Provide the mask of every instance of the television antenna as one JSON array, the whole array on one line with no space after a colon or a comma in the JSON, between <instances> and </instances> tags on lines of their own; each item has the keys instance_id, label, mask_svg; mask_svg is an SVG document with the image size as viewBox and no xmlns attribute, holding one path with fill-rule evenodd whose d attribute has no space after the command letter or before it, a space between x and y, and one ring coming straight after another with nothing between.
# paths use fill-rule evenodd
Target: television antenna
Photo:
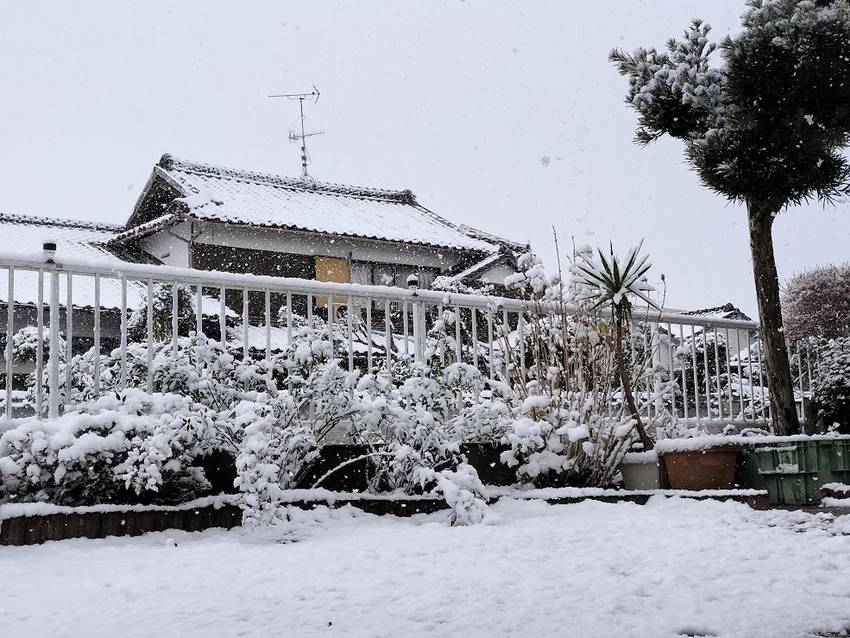
<instances>
[{"instance_id":1,"label":"television antenna","mask_svg":"<svg viewBox=\"0 0 850 638\"><path fill-rule=\"evenodd\" d=\"M290 130L289 137L290 141L300 143L301 151L302 179L312 179L308 173L308 157L306 147L306 138L324 134L324 131L315 131L307 132L305 128L304 103L306 101L317 103L320 95L319 90L313 85L313 91L309 93L287 94L277 94L267 96L270 98L284 98L292 100L298 100L300 112L301 130L300 134L294 131Z\"/></svg>"}]
</instances>

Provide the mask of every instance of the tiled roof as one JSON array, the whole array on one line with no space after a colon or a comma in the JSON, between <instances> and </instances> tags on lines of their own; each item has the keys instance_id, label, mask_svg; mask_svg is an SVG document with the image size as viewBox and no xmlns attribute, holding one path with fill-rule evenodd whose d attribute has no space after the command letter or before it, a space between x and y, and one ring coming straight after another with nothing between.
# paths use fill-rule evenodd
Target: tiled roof
<instances>
[{"instance_id":1,"label":"tiled roof","mask_svg":"<svg viewBox=\"0 0 850 638\"><path fill-rule=\"evenodd\" d=\"M104 246L121 228L117 226L59 219L52 219L20 215L0 214L0 235L3 239L3 252L16 254L25 259L40 256L43 243L52 242L57 244L56 261L60 263L64 257L102 264L107 267L127 263ZM15 276L15 303L36 303L38 298L38 274L31 271L16 271ZM121 302L120 284L116 280L101 278L101 305L105 308L120 308ZM94 302L94 291L90 277L80 277L75 280L73 292L75 306L92 306ZM8 299L8 280L4 273L0 280L0 302ZM134 286L128 286L128 305L133 308L140 297ZM65 304L65 278L60 276L60 301ZM48 299L47 283L45 281L44 300Z\"/></svg>"},{"instance_id":2,"label":"tiled roof","mask_svg":"<svg viewBox=\"0 0 850 638\"><path fill-rule=\"evenodd\" d=\"M285 228L414 244L469 250L485 253L497 251L497 245L464 233L455 225L418 204L412 192L362 188L225 168L183 160L164 155L156 169L185 195L177 201L183 212L197 218L234 223Z\"/></svg>"},{"instance_id":3,"label":"tiled roof","mask_svg":"<svg viewBox=\"0 0 850 638\"><path fill-rule=\"evenodd\" d=\"M681 314L694 316L719 318L739 320L750 320L752 319L731 303L728 303L724 305L708 308L682 312Z\"/></svg>"},{"instance_id":4,"label":"tiled roof","mask_svg":"<svg viewBox=\"0 0 850 638\"><path fill-rule=\"evenodd\" d=\"M122 230L123 226L110 224L68 219L40 217L38 216L4 213L0 213L0 223L4 224L8 223L22 225L34 225L44 227L56 227L64 229L70 229L106 233L116 233ZM38 246L39 251L42 246Z\"/></svg>"},{"instance_id":5,"label":"tiled roof","mask_svg":"<svg viewBox=\"0 0 850 638\"><path fill-rule=\"evenodd\" d=\"M146 236L170 225L176 224L181 221L181 216L173 213L168 213L144 223L131 227L116 234L109 240L112 244L124 242Z\"/></svg>"}]
</instances>

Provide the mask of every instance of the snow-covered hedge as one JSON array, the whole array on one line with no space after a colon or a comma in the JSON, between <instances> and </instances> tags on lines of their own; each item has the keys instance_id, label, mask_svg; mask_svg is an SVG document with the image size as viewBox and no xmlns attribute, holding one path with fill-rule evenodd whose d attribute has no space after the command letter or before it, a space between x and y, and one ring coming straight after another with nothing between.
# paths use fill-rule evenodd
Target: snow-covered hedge
<instances>
[{"instance_id":1,"label":"snow-covered hedge","mask_svg":"<svg viewBox=\"0 0 850 638\"><path fill-rule=\"evenodd\" d=\"M786 333L790 339L797 340L811 338L834 338L850 336L850 263L822 265L797 274L789 279L782 292L783 321Z\"/></svg>"},{"instance_id":2,"label":"snow-covered hedge","mask_svg":"<svg viewBox=\"0 0 850 638\"><path fill-rule=\"evenodd\" d=\"M407 493L448 489L457 505L455 521L459 523L477 518L470 512L483 503L475 491L474 469L462 467L461 444L483 430L488 441L502 438L512 410L496 389L474 367L456 363L436 370L397 358L391 375L386 369L371 375L345 371L338 362L339 333L337 327L305 319L294 326L292 341L269 361L248 359L201 334L178 338L176 354L171 343L155 344L149 389L146 344L129 344L125 377L130 388L121 390L120 353L100 356L101 398L93 397L94 352L77 355L59 373L71 372L70 408L57 420L22 419L4 435L0 444L0 479L4 501L39 501L65 505L91 504L116 501L169 502L199 495L208 486L197 461L207 453L224 450L235 458L238 486L249 522L268 522L278 515L285 490L299 485L324 442L332 433L369 449L372 491L401 490ZM455 480L460 486L457 491L447 487ZM63 377L59 392L67 392ZM485 395L483 404L474 399Z\"/></svg>"},{"instance_id":3,"label":"snow-covered hedge","mask_svg":"<svg viewBox=\"0 0 850 638\"><path fill-rule=\"evenodd\" d=\"M127 389L116 395L107 395L90 404L84 412L70 412L52 421L39 421L34 418L25 419L0 437L0 502L42 501L62 505L89 505L138 499L150 502L180 502L204 492L208 484L197 461L215 448L214 420L210 410L187 397L174 394L149 394L137 389Z\"/></svg>"},{"instance_id":4,"label":"snow-covered hedge","mask_svg":"<svg viewBox=\"0 0 850 638\"><path fill-rule=\"evenodd\" d=\"M850 337L843 337L830 340L820 348L820 356L817 363L816 373L813 382L813 398L819 407L820 415L824 420L826 426L830 427L837 424L850 433Z\"/></svg>"},{"instance_id":5,"label":"snow-covered hedge","mask_svg":"<svg viewBox=\"0 0 850 638\"><path fill-rule=\"evenodd\" d=\"M240 404L236 417L237 428L244 426L244 438L237 457L237 485L245 496L244 505L249 523L267 523L285 515L286 490L299 484L324 439L333 431L344 434L347 439L368 451L356 460L368 459L370 466L370 491L399 491L410 494L436 490L453 499L454 521L459 524L473 520L478 516L471 511L483 503L475 469L465 465L460 449L466 432L476 429L469 423L470 412L463 408L465 393L480 392L484 384L479 372L470 366L454 363L438 375L422 364L395 370L394 381L387 374L365 375L345 372L331 360L317 366L302 383L281 391L268 405ZM487 428L495 428L493 415L487 414ZM330 473L318 479L315 486L319 486ZM312 412L312 418L300 418Z\"/></svg>"}]
</instances>

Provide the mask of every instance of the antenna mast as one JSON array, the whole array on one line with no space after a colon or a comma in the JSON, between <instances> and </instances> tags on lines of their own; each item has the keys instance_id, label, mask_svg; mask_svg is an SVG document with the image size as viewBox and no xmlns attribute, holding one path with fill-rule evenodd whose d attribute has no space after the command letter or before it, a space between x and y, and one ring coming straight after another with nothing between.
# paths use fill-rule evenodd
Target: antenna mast
<instances>
[{"instance_id":1,"label":"antenna mast","mask_svg":"<svg viewBox=\"0 0 850 638\"><path fill-rule=\"evenodd\" d=\"M313 91L309 93L291 94L283 94L269 95L270 98L284 98L292 100L298 100L299 104L300 114L301 130L300 134L291 130L289 134L290 141L295 142L300 142L301 151L302 179L312 179L307 170L308 162L308 157L306 147L306 138L324 134L324 131L305 132L305 119L303 106L305 100L311 101L317 103L320 95L319 90L313 85Z\"/></svg>"}]
</instances>

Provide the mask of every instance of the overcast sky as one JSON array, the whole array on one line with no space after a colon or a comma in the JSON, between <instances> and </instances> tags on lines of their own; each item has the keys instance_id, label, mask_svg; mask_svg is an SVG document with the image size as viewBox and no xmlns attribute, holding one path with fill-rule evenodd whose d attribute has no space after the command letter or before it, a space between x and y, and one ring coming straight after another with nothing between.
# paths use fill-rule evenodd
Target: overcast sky
<instances>
[{"instance_id":1,"label":"overcast sky","mask_svg":"<svg viewBox=\"0 0 850 638\"><path fill-rule=\"evenodd\" d=\"M668 306L690 308L733 302L753 315L755 304L744 209L704 190L683 164L681 146L669 140L641 149L632 144L635 116L623 103L625 84L606 60L610 48L658 45L684 30L691 17L702 17L714 26L717 39L738 27L743 0L524 3L475 0L444 2L171 2L33 3L0 0L0 211L124 223L154 163L165 151L187 159L298 176L299 151L286 137L297 122L297 104L265 96L320 88L321 101L308 109L308 127L326 130L325 136L311 140L312 174L318 179L354 185L412 189L421 203L450 219L531 243L551 263L553 224L564 243L605 244L611 239L623 250L644 237L656 274L666 274ZM775 241L781 277L817 263L847 260L850 231L849 204L837 208L803 207L785 211L776 224Z\"/></svg>"}]
</instances>

